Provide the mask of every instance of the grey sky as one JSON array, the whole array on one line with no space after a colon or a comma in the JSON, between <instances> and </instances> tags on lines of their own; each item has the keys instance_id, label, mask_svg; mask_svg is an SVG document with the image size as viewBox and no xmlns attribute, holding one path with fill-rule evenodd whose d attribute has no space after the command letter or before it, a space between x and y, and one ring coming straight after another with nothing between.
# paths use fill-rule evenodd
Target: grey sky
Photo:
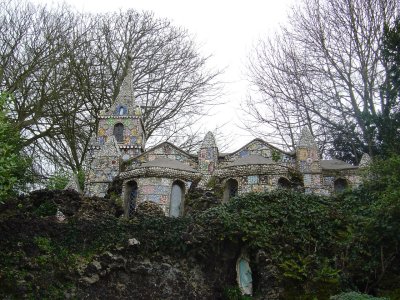
<instances>
[{"instance_id":1,"label":"grey sky","mask_svg":"<svg viewBox=\"0 0 400 300\"><path fill-rule=\"evenodd\" d=\"M240 103L244 101L248 87L245 75L245 67L251 48L257 40L273 33L280 23L284 23L290 7L296 0L249 0L245 1L213 0L192 1L184 0L134 0L130 1L118 0L105 1L87 0L64 0L79 11L106 12L130 8L138 10L149 10L154 12L156 17L164 17L172 20L173 24L187 29L194 38L204 55L212 55L209 67L215 69L225 69L224 75L220 78L224 83L224 94L221 100L227 104L218 107L212 116L204 120L203 124L204 130L211 130L226 123L222 130L225 134L230 135L233 141L229 150L233 150L251 140L252 136L237 127L241 120ZM52 4L64 1L35 0L34 2Z\"/></svg>"}]
</instances>

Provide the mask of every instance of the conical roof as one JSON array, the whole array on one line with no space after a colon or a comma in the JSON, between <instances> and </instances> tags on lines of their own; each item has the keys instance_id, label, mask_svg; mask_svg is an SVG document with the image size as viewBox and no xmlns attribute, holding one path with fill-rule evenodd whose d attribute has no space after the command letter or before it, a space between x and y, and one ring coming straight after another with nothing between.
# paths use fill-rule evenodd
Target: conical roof
<instances>
[{"instance_id":1,"label":"conical roof","mask_svg":"<svg viewBox=\"0 0 400 300\"><path fill-rule=\"evenodd\" d=\"M359 164L359 168L365 168L369 166L371 162L371 157L366 153L364 153L361 159Z\"/></svg>"},{"instance_id":2,"label":"conical roof","mask_svg":"<svg viewBox=\"0 0 400 300\"><path fill-rule=\"evenodd\" d=\"M317 146L317 145L313 136L308 128L309 127L304 127L302 130L299 141L297 146L300 147L307 147L312 148L310 147L316 148Z\"/></svg>"},{"instance_id":3,"label":"conical roof","mask_svg":"<svg viewBox=\"0 0 400 300\"><path fill-rule=\"evenodd\" d=\"M115 102L118 104L126 105L128 106L133 102L135 102L134 96L133 81L132 69L130 68L129 67L127 74L123 80L123 81L121 85L120 90Z\"/></svg>"},{"instance_id":4,"label":"conical roof","mask_svg":"<svg viewBox=\"0 0 400 300\"><path fill-rule=\"evenodd\" d=\"M226 168L238 166L259 165L265 165L278 164L271 159L267 158L257 154L253 154L245 157L242 157L234 161L226 166L225 168Z\"/></svg>"},{"instance_id":5,"label":"conical roof","mask_svg":"<svg viewBox=\"0 0 400 300\"><path fill-rule=\"evenodd\" d=\"M206 148L213 148L213 147L217 148L215 138L212 132L210 130L205 136L202 143L201 148L201 149Z\"/></svg>"},{"instance_id":6,"label":"conical roof","mask_svg":"<svg viewBox=\"0 0 400 300\"><path fill-rule=\"evenodd\" d=\"M135 109L136 105L135 101L133 83L133 73L131 68L129 68L126 75L123 80L118 94L115 101L111 106L109 110L104 115L110 115L119 114L118 110L121 106L127 108L125 114L130 115L135 115Z\"/></svg>"}]
</instances>

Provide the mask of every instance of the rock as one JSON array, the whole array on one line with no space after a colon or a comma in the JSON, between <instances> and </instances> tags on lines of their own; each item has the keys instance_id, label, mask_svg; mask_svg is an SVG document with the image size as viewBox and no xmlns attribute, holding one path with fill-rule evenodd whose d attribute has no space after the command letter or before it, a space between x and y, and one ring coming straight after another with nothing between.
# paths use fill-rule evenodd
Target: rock
<instances>
[{"instance_id":1,"label":"rock","mask_svg":"<svg viewBox=\"0 0 400 300\"><path fill-rule=\"evenodd\" d=\"M82 277L80 280L80 282L86 285L91 285L97 282L100 278L98 274L95 274L89 277Z\"/></svg>"},{"instance_id":2,"label":"rock","mask_svg":"<svg viewBox=\"0 0 400 300\"><path fill-rule=\"evenodd\" d=\"M134 238L130 238L129 240L128 238L128 246L131 246L140 245L140 242L138 240Z\"/></svg>"},{"instance_id":3,"label":"rock","mask_svg":"<svg viewBox=\"0 0 400 300\"><path fill-rule=\"evenodd\" d=\"M156 203L149 201L146 201L139 203L137 207L136 212L138 215L152 217L161 217L165 215L165 214L161 207Z\"/></svg>"},{"instance_id":4,"label":"rock","mask_svg":"<svg viewBox=\"0 0 400 300\"><path fill-rule=\"evenodd\" d=\"M56 218L58 222L62 222L65 221L66 218L64 214L57 208L56 217Z\"/></svg>"},{"instance_id":5,"label":"rock","mask_svg":"<svg viewBox=\"0 0 400 300\"><path fill-rule=\"evenodd\" d=\"M94 262L93 260L91 264L98 270L101 270L102 268L101 263L95 260Z\"/></svg>"}]
</instances>

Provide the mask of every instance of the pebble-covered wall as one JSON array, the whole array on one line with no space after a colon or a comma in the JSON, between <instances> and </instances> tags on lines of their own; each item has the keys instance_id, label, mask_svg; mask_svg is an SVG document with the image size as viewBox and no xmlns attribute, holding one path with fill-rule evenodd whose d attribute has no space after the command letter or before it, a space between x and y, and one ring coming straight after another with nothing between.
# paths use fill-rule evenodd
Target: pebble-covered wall
<instances>
[{"instance_id":1,"label":"pebble-covered wall","mask_svg":"<svg viewBox=\"0 0 400 300\"><path fill-rule=\"evenodd\" d=\"M185 152L181 150L175 146L167 142L165 142L147 151L143 154L139 156L133 161L133 165L139 165L144 162L153 161L159 158L167 158L179 161L195 169L197 169L196 157Z\"/></svg>"},{"instance_id":2,"label":"pebble-covered wall","mask_svg":"<svg viewBox=\"0 0 400 300\"><path fill-rule=\"evenodd\" d=\"M134 178L124 181L123 186L123 193L125 201L129 201L128 188L130 181L134 180L137 184L138 188L138 192L136 202L138 204L145 201L150 201L156 203L161 207L167 217L169 215L170 199L172 188L173 182L182 182L185 187L185 192L190 188L191 182L185 181L178 179L171 178L149 177L144 178ZM126 203L125 207L128 207L128 204Z\"/></svg>"},{"instance_id":3,"label":"pebble-covered wall","mask_svg":"<svg viewBox=\"0 0 400 300\"><path fill-rule=\"evenodd\" d=\"M91 165L89 171L86 176L86 193L89 195L95 195L100 197L104 197L109 185L113 180L119 173L119 166L120 162L118 156L102 156L92 160Z\"/></svg>"},{"instance_id":4,"label":"pebble-covered wall","mask_svg":"<svg viewBox=\"0 0 400 300\"><path fill-rule=\"evenodd\" d=\"M231 154L226 155L220 162L221 167L225 166L236 160L240 158L246 157L250 155L259 155L277 162L278 163L285 165L289 167L295 167L295 160L294 155L284 152L273 147L267 143L259 139L255 139L237 151Z\"/></svg>"}]
</instances>

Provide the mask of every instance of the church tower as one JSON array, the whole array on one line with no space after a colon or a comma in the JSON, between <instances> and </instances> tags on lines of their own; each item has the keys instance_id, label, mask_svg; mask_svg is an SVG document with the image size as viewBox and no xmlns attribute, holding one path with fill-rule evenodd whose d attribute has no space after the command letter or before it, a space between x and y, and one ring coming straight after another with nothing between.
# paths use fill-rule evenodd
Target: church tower
<instances>
[{"instance_id":1,"label":"church tower","mask_svg":"<svg viewBox=\"0 0 400 300\"><path fill-rule=\"evenodd\" d=\"M143 122L141 116L141 109L135 102L133 90L133 81L131 68L130 68L121 85L119 93L115 100L109 109L100 113L97 134L92 140L90 146L87 160L88 164L88 171L86 175L86 184L85 193L90 196L98 196L103 197L106 193L109 185L121 170L121 162L137 156L144 152L145 142L145 132Z\"/></svg>"},{"instance_id":2,"label":"church tower","mask_svg":"<svg viewBox=\"0 0 400 300\"><path fill-rule=\"evenodd\" d=\"M143 122L141 116L141 109L135 102L133 90L133 80L131 68L129 69L127 74L123 81L118 95L116 99L109 109L99 115L99 120L97 136L97 140L100 146L105 144L110 137L113 135L120 149L123 161L137 156L144 151L145 141L145 132Z\"/></svg>"},{"instance_id":3,"label":"church tower","mask_svg":"<svg viewBox=\"0 0 400 300\"><path fill-rule=\"evenodd\" d=\"M209 131L204 138L198 154L199 171L203 174L202 180L199 182L199 186L202 187L206 186L218 164L218 148L216 144L214 135Z\"/></svg>"},{"instance_id":4,"label":"church tower","mask_svg":"<svg viewBox=\"0 0 400 300\"><path fill-rule=\"evenodd\" d=\"M305 193L319 193L322 185L322 171L320 161L320 157L318 147L313 136L307 127L304 127L302 131L296 148L296 152L297 168L303 174Z\"/></svg>"}]
</instances>

